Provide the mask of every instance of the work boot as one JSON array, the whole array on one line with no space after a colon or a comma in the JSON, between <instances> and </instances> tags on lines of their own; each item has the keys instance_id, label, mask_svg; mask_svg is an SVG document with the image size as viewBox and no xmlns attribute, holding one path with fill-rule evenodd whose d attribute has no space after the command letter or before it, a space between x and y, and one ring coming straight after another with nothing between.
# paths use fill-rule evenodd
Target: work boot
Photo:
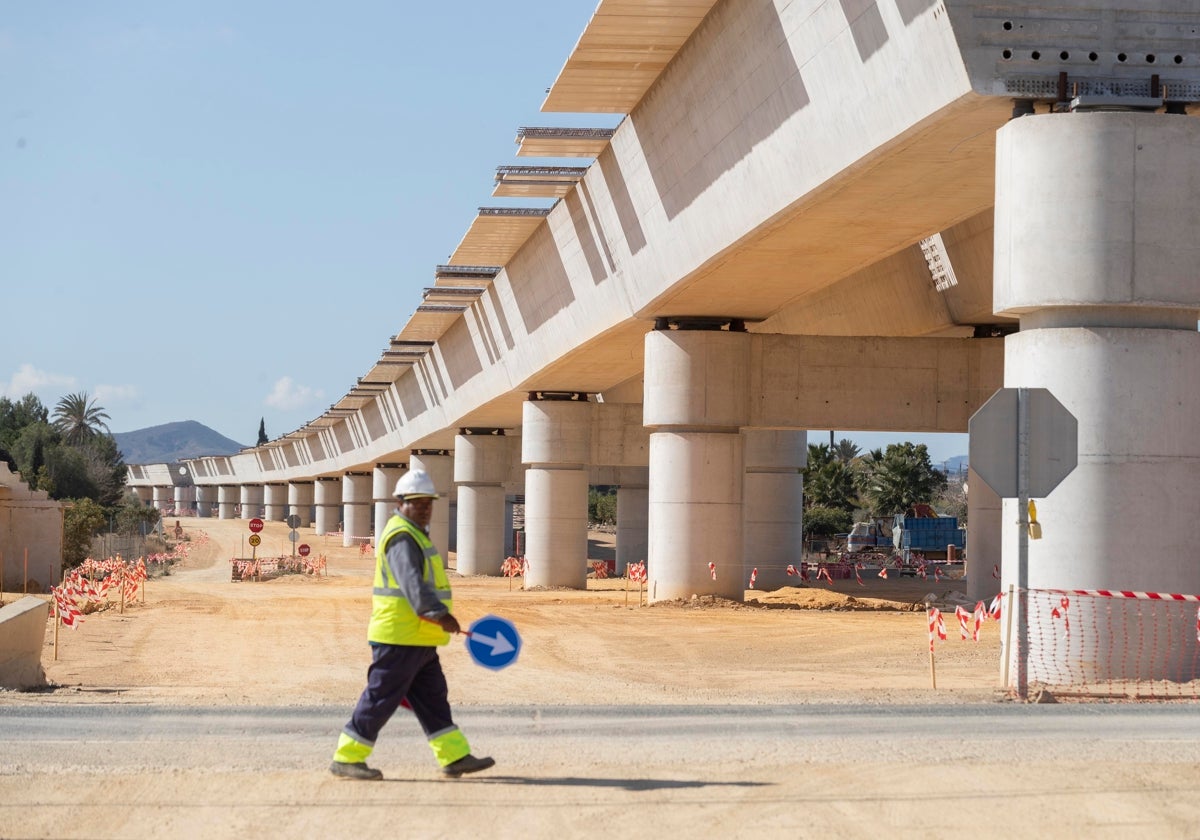
<instances>
[{"instance_id":1,"label":"work boot","mask_svg":"<svg viewBox=\"0 0 1200 840\"><path fill-rule=\"evenodd\" d=\"M330 772L334 775L345 779L362 780L379 780L384 777L380 770L368 767L365 762L354 763L334 761L330 766Z\"/></svg>"},{"instance_id":2,"label":"work boot","mask_svg":"<svg viewBox=\"0 0 1200 840\"><path fill-rule=\"evenodd\" d=\"M457 778L464 774L478 772L493 767L495 763L491 757L477 757L469 754L443 767L442 771L446 776Z\"/></svg>"}]
</instances>

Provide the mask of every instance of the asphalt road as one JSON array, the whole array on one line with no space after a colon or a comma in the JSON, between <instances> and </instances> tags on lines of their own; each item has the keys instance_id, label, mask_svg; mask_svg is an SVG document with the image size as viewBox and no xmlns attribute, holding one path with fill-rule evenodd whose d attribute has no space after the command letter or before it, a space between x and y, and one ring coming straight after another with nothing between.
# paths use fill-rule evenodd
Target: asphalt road
<instances>
[{"instance_id":1,"label":"asphalt road","mask_svg":"<svg viewBox=\"0 0 1200 840\"><path fill-rule=\"evenodd\" d=\"M73 703L0 706L0 837L374 837L646 837L686 830L688 837L854 837L925 838L968 830L973 837L1200 837L1200 707L1192 703L908 706L879 705L463 707L455 715L478 753L496 757L495 770L454 781L441 780L414 721L398 714L384 731L371 762L385 771L383 784L333 780L326 768L348 707L203 708Z\"/></svg>"},{"instance_id":2,"label":"asphalt road","mask_svg":"<svg viewBox=\"0 0 1200 840\"><path fill-rule=\"evenodd\" d=\"M1034 751L1040 760L1118 759L1127 761L1200 762L1200 705L1182 704L1125 704L914 706L825 705L759 706L542 707L510 706L460 708L456 719L478 749L496 756L502 768L510 756L528 770L528 744L539 744L537 764L620 761L632 751L658 756L659 761L710 751L745 761L912 761L933 757L986 758L1001 750ZM54 764L54 746L72 744L72 764L96 762L99 766L152 764L166 768L253 769L267 759L275 769L322 768L350 708L330 707L218 708L75 704L7 707L0 714L0 772L44 769ZM421 740L415 722L402 712L384 729L376 756L382 758L389 743Z\"/></svg>"}]
</instances>

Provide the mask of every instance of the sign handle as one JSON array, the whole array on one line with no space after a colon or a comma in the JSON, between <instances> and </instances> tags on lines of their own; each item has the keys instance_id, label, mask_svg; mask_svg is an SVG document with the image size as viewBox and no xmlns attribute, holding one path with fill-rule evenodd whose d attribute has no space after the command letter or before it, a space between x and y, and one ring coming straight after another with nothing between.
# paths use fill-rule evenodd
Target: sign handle
<instances>
[{"instance_id":1,"label":"sign handle","mask_svg":"<svg viewBox=\"0 0 1200 840\"><path fill-rule=\"evenodd\" d=\"M1018 555L1016 588L1018 597L1029 589L1029 573L1028 564L1029 542L1028 512L1030 473L1030 417L1028 388L1017 388L1017 469ZM1022 609L1017 620L1017 696L1024 701L1028 695L1028 651L1029 633L1027 609ZM1015 598L1009 605L1010 611L1017 609Z\"/></svg>"}]
</instances>

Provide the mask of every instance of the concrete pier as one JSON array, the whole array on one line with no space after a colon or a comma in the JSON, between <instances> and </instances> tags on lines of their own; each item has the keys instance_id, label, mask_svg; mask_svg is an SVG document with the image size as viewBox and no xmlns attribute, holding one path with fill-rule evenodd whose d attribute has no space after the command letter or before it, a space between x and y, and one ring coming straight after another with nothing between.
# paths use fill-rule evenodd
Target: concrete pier
<instances>
[{"instance_id":1,"label":"concrete pier","mask_svg":"<svg viewBox=\"0 0 1200 840\"><path fill-rule=\"evenodd\" d=\"M750 361L750 339L747 333L721 330L656 330L645 335L646 375L644 421L650 432L648 597L650 602L713 595L742 601L745 576L743 565L743 439L739 429L749 417L748 381L745 373Z\"/></svg>"},{"instance_id":2,"label":"concrete pier","mask_svg":"<svg viewBox=\"0 0 1200 840\"><path fill-rule=\"evenodd\" d=\"M321 536L341 530L342 510L342 479L338 477L319 477L315 480L313 488L315 512L315 534Z\"/></svg>"},{"instance_id":3,"label":"concrete pier","mask_svg":"<svg viewBox=\"0 0 1200 840\"><path fill-rule=\"evenodd\" d=\"M593 404L585 399L552 398L530 398L523 405L522 462L526 465L525 518L527 545L525 556L530 566L525 582L529 586L586 588L588 476L586 467L590 458Z\"/></svg>"},{"instance_id":4,"label":"concrete pier","mask_svg":"<svg viewBox=\"0 0 1200 840\"><path fill-rule=\"evenodd\" d=\"M503 429L492 429L482 432L474 431L457 435L455 441L454 478L458 493L457 528L457 572L466 575L499 575L505 555L505 483L512 473L513 438L505 436Z\"/></svg>"},{"instance_id":5,"label":"concrete pier","mask_svg":"<svg viewBox=\"0 0 1200 840\"><path fill-rule=\"evenodd\" d=\"M1200 565L1195 562L1194 523L1200 504L1200 349L1200 214L1192 174L1200 171L1200 122L1179 116L1129 111L1028 116L1010 122L997 136L997 174L995 304L997 311L1019 315L1022 330L1005 341L1005 386L1048 388L1079 421L1078 467L1046 498L1037 500L1043 538L1029 542L1029 588L1097 589L1200 593ZM1152 661L1140 650L1145 629L1135 602L1113 601L1113 619L1069 649L1060 635L1030 631L1029 679L1074 664L1089 679L1189 679L1196 676L1196 633L1184 634L1169 657ZM1015 499L1004 500L1004 587L1016 580ZM1060 596L1035 592L1043 615L1048 615Z\"/></svg>"}]
</instances>

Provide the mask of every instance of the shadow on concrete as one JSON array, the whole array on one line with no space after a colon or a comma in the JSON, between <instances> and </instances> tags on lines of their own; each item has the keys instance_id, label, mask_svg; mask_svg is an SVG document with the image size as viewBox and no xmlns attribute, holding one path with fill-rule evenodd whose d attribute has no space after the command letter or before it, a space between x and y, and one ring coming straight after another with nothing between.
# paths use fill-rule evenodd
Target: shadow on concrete
<instances>
[{"instance_id":1,"label":"shadow on concrete","mask_svg":"<svg viewBox=\"0 0 1200 840\"><path fill-rule=\"evenodd\" d=\"M610 145L601 155L597 161L615 211L617 215L630 254L635 255L646 246L647 242L627 187L627 183Z\"/></svg>"},{"instance_id":2,"label":"shadow on concrete","mask_svg":"<svg viewBox=\"0 0 1200 840\"><path fill-rule=\"evenodd\" d=\"M558 244L554 240L548 224L541 224L517 256L504 268L527 333L532 334L553 316L573 303L575 299L565 267L562 262Z\"/></svg>"},{"instance_id":3,"label":"shadow on concrete","mask_svg":"<svg viewBox=\"0 0 1200 840\"><path fill-rule=\"evenodd\" d=\"M760 782L719 782L692 780L662 779L652 779L563 777L493 776L476 777L470 780L491 784L531 786L547 786L609 788L631 791L647 791L677 789L697 789L711 787L738 787L745 788L774 786L774 783Z\"/></svg>"},{"instance_id":4,"label":"shadow on concrete","mask_svg":"<svg viewBox=\"0 0 1200 840\"><path fill-rule=\"evenodd\" d=\"M510 351L514 349L515 345L513 337L494 285L488 287L487 296L496 320L496 325L500 330L506 348ZM487 324L487 318L483 317L481 321Z\"/></svg>"},{"instance_id":5,"label":"shadow on concrete","mask_svg":"<svg viewBox=\"0 0 1200 840\"><path fill-rule=\"evenodd\" d=\"M592 197L585 181L580 180L578 192L592 221L599 246L603 251L608 274L615 273L616 269L616 264L608 244L607 236L603 228ZM606 278L607 274L596 280L597 285Z\"/></svg>"},{"instance_id":6,"label":"shadow on concrete","mask_svg":"<svg viewBox=\"0 0 1200 840\"><path fill-rule=\"evenodd\" d=\"M896 5L906 26L910 24L918 15L937 4L940 0L896 0Z\"/></svg>"},{"instance_id":7,"label":"shadow on concrete","mask_svg":"<svg viewBox=\"0 0 1200 840\"><path fill-rule=\"evenodd\" d=\"M476 349L466 319L462 318L455 321L438 342L453 391L459 389L482 370L482 364Z\"/></svg>"},{"instance_id":8,"label":"shadow on concrete","mask_svg":"<svg viewBox=\"0 0 1200 840\"><path fill-rule=\"evenodd\" d=\"M615 545L588 538L588 560L594 560L615 561L616 555L616 550Z\"/></svg>"},{"instance_id":9,"label":"shadow on concrete","mask_svg":"<svg viewBox=\"0 0 1200 840\"><path fill-rule=\"evenodd\" d=\"M571 192L564 197L563 202L569 212L576 235L588 265L593 283L598 286L607 278L608 273L598 247L598 237L594 233L580 195L585 188L581 180L578 189ZM599 228L598 219L591 213L592 222ZM604 244L600 238L599 244Z\"/></svg>"},{"instance_id":10,"label":"shadow on concrete","mask_svg":"<svg viewBox=\"0 0 1200 840\"><path fill-rule=\"evenodd\" d=\"M422 393L417 376L403 376L394 384L405 420L411 420L427 410L428 406ZM342 427L346 424L338 424Z\"/></svg>"},{"instance_id":11,"label":"shadow on concrete","mask_svg":"<svg viewBox=\"0 0 1200 840\"><path fill-rule=\"evenodd\" d=\"M715 7L631 117L667 218L673 219L786 121L809 104L810 98L773 0L733 0Z\"/></svg>"},{"instance_id":12,"label":"shadow on concrete","mask_svg":"<svg viewBox=\"0 0 1200 840\"><path fill-rule=\"evenodd\" d=\"M388 430L384 422L377 403L372 402L363 406L360 415L368 437L372 441L380 438L387 434Z\"/></svg>"}]
</instances>

